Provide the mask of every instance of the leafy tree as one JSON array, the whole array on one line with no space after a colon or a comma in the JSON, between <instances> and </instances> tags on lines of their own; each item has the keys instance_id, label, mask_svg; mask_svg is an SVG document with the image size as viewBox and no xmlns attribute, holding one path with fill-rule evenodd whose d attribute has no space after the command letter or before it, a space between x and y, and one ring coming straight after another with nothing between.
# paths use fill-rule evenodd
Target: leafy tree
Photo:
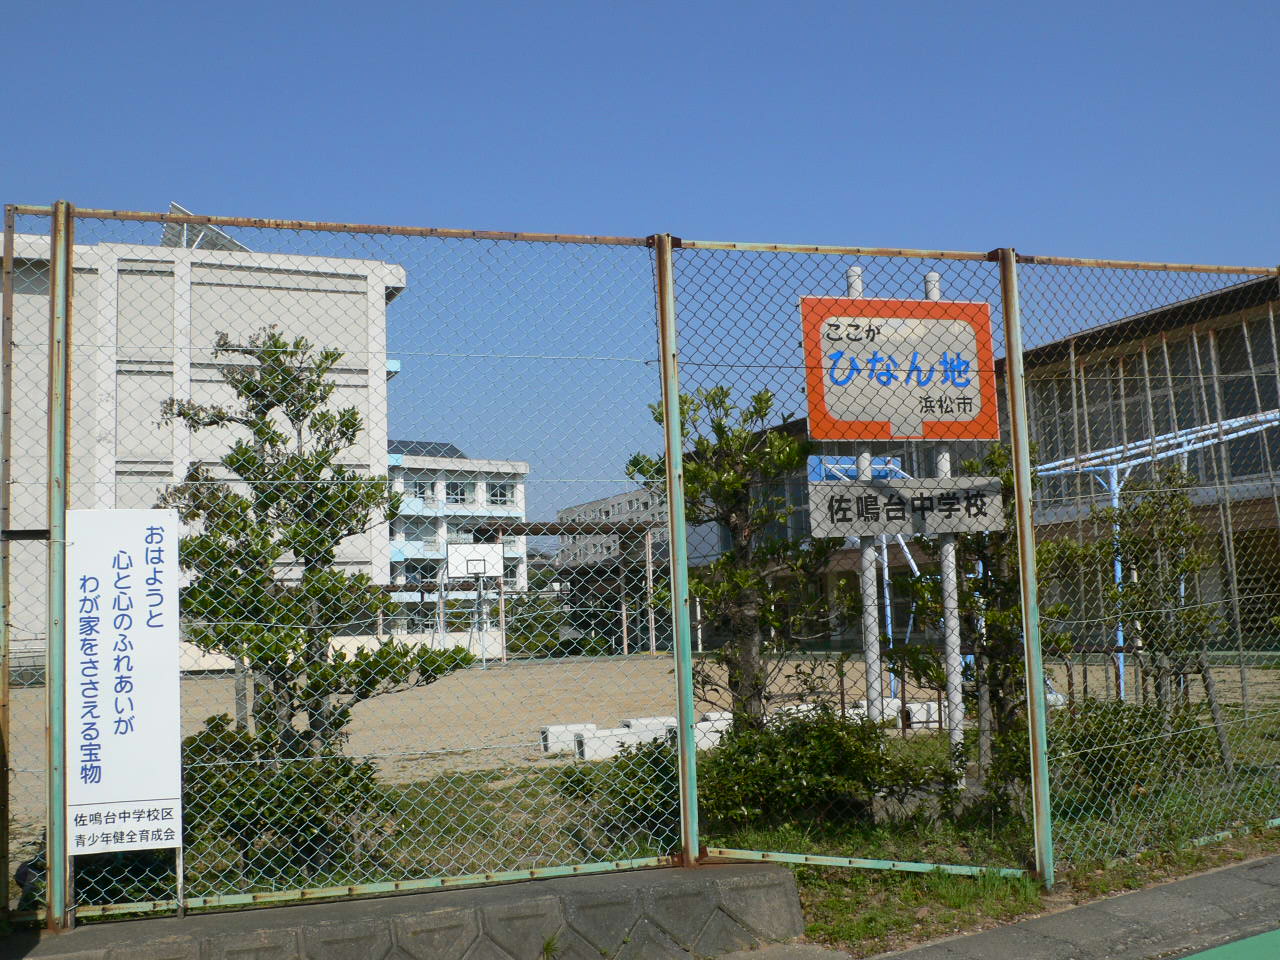
<instances>
[{"instance_id":1,"label":"leafy tree","mask_svg":"<svg viewBox=\"0 0 1280 960\"><path fill-rule=\"evenodd\" d=\"M958 597L963 632L971 641L979 746L979 767L987 786L1004 799L1009 799L1028 779L1025 667L1019 563L1011 447L997 442L981 458L963 463L966 474L1000 477L1004 517L1003 530L957 535ZM921 619L941 623L943 606L940 571L933 569L914 578L913 589ZM1039 581L1044 592L1063 575L1068 560L1062 544L1043 541L1036 546ZM1047 650L1070 643L1068 634L1047 628L1066 614L1065 604L1041 603L1042 644ZM921 546L936 551L936 540L925 539Z\"/></svg>"},{"instance_id":2,"label":"leafy tree","mask_svg":"<svg viewBox=\"0 0 1280 960\"><path fill-rule=\"evenodd\" d=\"M1205 547L1207 531L1196 519L1190 493L1197 480L1177 463L1159 466L1150 478L1129 481L1121 490L1119 505L1095 509L1094 518L1113 532L1081 548L1081 555L1100 564L1109 574L1117 563L1123 574L1119 583L1108 575L1103 595L1113 624L1124 625L1126 640L1142 651L1135 656L1141 676L1152 681L1167 733L1173 730L1177 705L1172 683L1175 677L1185 682L1186 675L1199 672L1217 731L1223 763L1230 776L1232 761L1216 689L1205 651L1220 637L1224 621L1214 607L1196 602L1196 580L1215 560Z\"/></svg>"},{"instance_id":3,"label":"leafy tree","mask_svg":"<svg viewBox=\"0 0 1280 960\"><path fill-rule=\"evenodd\" d=\"M710 564L690 570L690 591L700 600L705 620L724 632L726 642L696 667L695 682L703 700L727 705L738 719L757 725L763 718L771 684L787 669L782 656L805 639L830 633L829 606L821 591L821 578L840 541L788 536L787 525L791 510L782 488L787 478L805 469L809 448L808 439L775 429L773 392L761 389L743 405L735 404L729 387L717 386L681 396L686 515L688 525L717 524L728 536L728 549ZM664 484L666 459L637 452L627 464L627 475L656 490ZM660 405L650 405L656 423L664 423Z\"/></svg>"},{"instance_id":4,"label":"leafy tree","mask_svg":"<svg viewBox=\"0 0 1280 960\"><path fill-rule=\"evenodd\" d=\"M232 427L234 439L215 470L193 464L183 482L167 490L161 503L176 508L188 532L181 542L180 559L190 578L180 597L187 639L205 651L225 655L247 664L255 679L254 749L264 755L321 754L336 744L355 704L377 695L430 683L471 659L463 650L439 651L388 641L350 653L333 650L333 637L355 625L367 625L390 605L388 594L367 575L337 568L338 550L345 540L372 530L394 517L399 504L385 476L366 476L341 462L364 428L357 408L330 409L340 351L318 350L304 338L287 339L273 326L261 329L242 344L219 332L214 349L222 379L235 397L223 405L171 398L162 409L163 422L179 421L192 431Z\"/></svg>"},{"instance_id":5,"label":"leafy tree","mask_svg":"<svg viewBox=\"0 0 1280 960\"><path fill-rule=\"evenodd\" d=\"M543 657L556 655L559 651L561 629L564 620L563 601L556 587L558 571L548 565L530 567L526 591L511 594L506 603L506 619L509 650L514 654Z\"/></svg>"}]
</instances>

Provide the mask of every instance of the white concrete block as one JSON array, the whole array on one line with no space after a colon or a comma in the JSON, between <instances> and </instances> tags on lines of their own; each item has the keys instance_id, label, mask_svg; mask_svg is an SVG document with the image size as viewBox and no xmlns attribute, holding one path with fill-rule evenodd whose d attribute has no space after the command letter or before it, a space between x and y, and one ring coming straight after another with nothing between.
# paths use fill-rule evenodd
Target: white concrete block
<instances>
[{"instance_id":1,"label":"white concrete block","mask_svg":"<svg viewBox=\"0 0 1280 960\"><path fill-rule=\"evenodd\" d=\"M616 756L624 746L635 745L648 738L628 728L607 728L585 733L575 734L575 745L577 756L584 760L603 760Z\"/></svg>"},{"instance_id":2,"label":"white concrete block","mask_svg":"<svg viewBox=\"0 0 1280 960\"><path fill-rule=\"evenodd\" d=\"M694 737L696 749L709 749L718 745L730 725L729 721L704 721L695 724Z\"/></svg>"},{"instance_id":3,"label":"white concrete block","mask_svg":"<svg viewBox=\"0 0 1280 960\"><path fill-rule=\"evenodd\" d=\"M677 725L677 718L673 716L651 716L647 717L624 718L620 721L619 726L625 728L652 727L663 728Z\"/></svg>"},{"instance_id":4,"label":"white concrete block","mask_svg":"<svg viewBox=\"0 0 1280 960\"><path fill-rule=\"evenodd\" d=\"M550 725L541 728L541 743L543 753L550 754L575 751L575 735L582 733L592 733L597 729L597 725L589 723Z\"/></svg>"},{"instance_id":5,"label":"white concrete block","mask_svg":"<svg viewBox=\"0 0 1280 960\"><path fill-rule=\"evenodd\" d=\"M937 725L939 717L938 706L937 702L908 702L907 707L911 720L912 726L918 726Z\"/></svg>"},{"instance_id":6,"label":"white concrete block","mask_svg":"<svg viewBox=\"0 0 1280 960\"><path fill-rule=\"evenodd\" d=\"M621 728L629 730L637 734L643 742L664 739L669 733L677 728L677 721L675 717L655 717L624 718L620 723Z\"/></svg>"}]
</instances>

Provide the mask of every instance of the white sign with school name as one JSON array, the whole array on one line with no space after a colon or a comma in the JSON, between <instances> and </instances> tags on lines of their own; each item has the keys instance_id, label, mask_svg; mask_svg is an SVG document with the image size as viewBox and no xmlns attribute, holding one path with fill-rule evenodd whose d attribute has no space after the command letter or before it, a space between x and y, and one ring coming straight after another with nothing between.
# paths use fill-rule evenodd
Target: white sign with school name
<instances>
[{"instance_id":1,"label":"white sign with school name","mask_svg":"<svg viewBox=\"0 0 1280 960\"><path fill-rule=\"evenodd\" d=\"M178 518L173 510L71 510L67 511L66 648L66 727L67 835L71 855L182 846L178 614Z\"/></svg>"},{"instance_id":2,"label":"white sign with school name","mask_svg":"<svg viewBox=\"0 0 1280 960\"><path fill-rule=\"evenodd\" d=\"M808 486L811 534L816 537L856 537L882 534L905 535L996 531L1004 528L1003 503L999 478L961 477L957 478L887 480L871 482L839 481L811 482Z\"/></svg>"}]
</instances>

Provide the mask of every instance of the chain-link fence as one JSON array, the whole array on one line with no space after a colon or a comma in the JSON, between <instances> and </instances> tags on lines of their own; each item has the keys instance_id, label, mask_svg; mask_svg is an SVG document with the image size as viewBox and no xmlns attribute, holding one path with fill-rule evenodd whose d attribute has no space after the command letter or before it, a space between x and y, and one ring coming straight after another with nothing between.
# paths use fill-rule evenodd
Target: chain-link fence
<instances>
[{"instance_id":1,"label":"chain-link fence","mask_svg":"<svg viewBox=\"0 0 1280 960\"><path fill-rule=\"evenodd\" d=\"M1041 555L1041 609L1050 675L1063 696L1050 725L1049 757L1058 855L1067 864L1123 857L1265 823L1280 814L1276 729L1277 573L1280 568L1280 515L1275 468L1280 449L1275 329L1275 271L1150 269L1031 262L1020 267L1031 424L1037 459L1036 521Z\"/></svg>"},{"instance_id":2,"label":"chain-link fence","mask_svg":"<svg viewBox=\"0 0 1280 960\"><path fill-rule=\"evenodd\" d=\"M1000 274L984 255L877 256L692 243L676 252L682 379L693 438L685 480L692 539L690 564L699 630L696 678L703 696L725 710L763 718L754 748L759 779L773 782L769 794L750 797L754 782L703 785L704 830L714 851L736 856L764 850L777 859L888 862L927 869L1024 868L1034 846L1026 802L1025 694L1010 460L1001 440L996 361L1004 342ZM1000 753L1007 746L1022 760L1015 768ZM729 774L712 761L711 777Z\"/></svg>"},{"instance_id":3,"label":"chain-link fence","mask_svg":"<svg viewBox=\"0 0 1280 960\"><path fill-rule=\"evenodd\" d=\"M173 509L181 528L181 827L156 851L146 804L71 823L66 838L79 916L394 891L679 862L679 854L962 873L1044 871L1167 846L1278 817L1270 718L1280 524L1275 271L1133 268L1013 256L526 235L71 210L71 406L65 435L47 415L58 290L58 232L45 208L9 208L5 244L6 743L11 904L34 909L46 900L48 741L87 738L82 623L67 622L66 730L49 707L47 571L62 569L48 450L70 449L68 506L74 510ZM1019 485L1034 492L1040 620L1022 608L1034 571L1020 558ZM1019 302L1030 443L1010 419L1008 350ZM95 665L118 707L135 665L113 625ZM1036 768L1047 756L1054 846ZM680 523L668 520L668 489L684 499ZM69 756L66 781L96 776Z\"/></svg>"},{"instance_id":4,"label":"chain-link fence","mask_svg":"<svg viewBox=\"0 0 1280 960\"><path fill-rule=\"evenodd\" d=\"M647 403L659 395L652 254L643 242L561 242L307 229L270 229L79 216L75 225L71 509L175 508L182 524L181 695L185 832L182 896L194 907L287 891L410 889L446 878L510 879L554 867L658 863L680 848L675 764L663 747L676 719L664 478L642 488L626 475L628 458L663 441ZM173 851L116 851L148 826L117 816L72 828L76 904L95 905L172 901L179 893ZM42 322L14 332L15 452L43 450L48 298L48 231L20 217L14 312ZM43 675L14 692L13 858L31 859L43 817ZM14 560L11 647L43 660L43 570ZM42 490L43 463L14 461L15 495L28 479ZM132 664L115 656L101 668L119 685ZM69 736L78 736L75 677L71 677Z\"/></svg>"}]
</instances>

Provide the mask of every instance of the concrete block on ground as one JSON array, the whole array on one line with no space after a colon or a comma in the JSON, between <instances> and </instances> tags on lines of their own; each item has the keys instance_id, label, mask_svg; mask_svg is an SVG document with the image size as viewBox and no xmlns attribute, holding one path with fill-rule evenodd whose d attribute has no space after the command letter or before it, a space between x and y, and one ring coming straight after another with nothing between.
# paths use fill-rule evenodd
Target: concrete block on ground
<instances>
[{"instance_id":1,"label":"concrete block on ground","mask_svg":"<svg viewBox=\"0 0 1280 960\"><path fill-rule=\"evenodd\" d=\"M565 899L564 910L568 926L592 946L599 956L607 956L638 922L643 913L638 890L631 888L598 891L585 891L580 895Z\"/></svg>"},{"instance_id":2,"label":"concrete block on ground","mask_svg":"<svg viewBox=\"0 0 1280 960\"><path fill-rule=\"evenodd\" d=\"M920 726L937 725L939 720L938 703L930 701L908 702L906 706L913 727Z\"/></svg>"},{"instance_id":3,"label":"concrete block on ground","mask_svg":"<svg viewBox=\"0 0 1280 960\"><path fill-rule=\"evenodd\" d=\"M717 879L721 905L727 914L762 941L790 939L801 935L805 929L794 875L789 869L770 873L743 874Z\"/></svg>"},{"instance_id":4,"label":"concrete block on ground","mask_svg":"<svg viewBox=\"0 0 1280 960\"><path fill-rule=\"evenodd\" d=\"M635 745L653 737L643 737L631 728L602 728L588 733L579 733L575 735L575 750L580 760L600 760L612 758L618 754L624 746Z\"/></svg>"},{"instance_id":5,"label":"concrete block on ground","mask_svg":"<svg viewBox=\"0 0 1280 960\"><path fill-rule=\"evenodd\" d=\"M566 753L575 752L575 736L580 733L585 734L593 733L597 728L597 724L587 723L546 725L540 729L542 753L547 754Z\"/></svg>"},{"instance_id":6,"label":"concrete block on ground","mask_svg":"<svg viewBox=\"0 0 1280 960\"><path fill-rule=\"evenodd\" d=\"M163 938L152 943L134 944L124 947L115 947L108 952L108 960L200 960L201 956L200 944L198 940L188 937Z\"/></svg>"},{"instance_id":7,"label":"concrete block on ground","mask_svg":"<svg viewBox=\"0 0 1280 960\"><path fill-rule=\"evenodd\" d=\"M560 898L552 896L523 899L517 902L493 905L481 908L482 930L485 936L504 951L503 956L534 959L543 955L543 948L563 926Z\"/></svg>"},{"instance_id":8,"label":"concrete block on ground","mask_svg":"<svg viewBox=\"0 0 1280 960\"><path fill-rule=\"evenodd\" d=\"M433 960L463 956L480 935L480 923L476 911L464 908L447 908L394 918L393 924L395 939L401 951L416 960Z\"/></svg>"},{"instance_id":9,"label":"concrete block on ground","mask_svg":"<svg viewBox=\"0 0 1280 960\"><path fill-rule=\"evenodd\" d=\"M789 716L808 716L817 713L820 709L819 705L810 703L799 703L797 704L788 704L777 708L773 711L773 715Z\"/></svg>"},{"instance_id":10,"label":"concrete block on ground","mask_svg":"<svg viewBox=\"0 0 1280 960\"><path fill-rule=\"evenodd\" d=\"M695 724L694 731L695 745L697 749L709 749L718 745L729 725L716 721L704 721Z\"/></svg>"},{"instance_id":11,"label":"concrete block on ground","mask_svg":"<svg viewBox=\"0 0 1280 960\"><path fill-rule=\"evenodd\" d=\"M621 722L621 727L631 731L639 737L641 742L648 742L658 740L664 740L676 730L678 725L676 719L671 717L644 717L625 719Z\"/></svg>"},{"instance_id":12,"label":"concrete block on ground","mask_svg":"<svg viewBox=\"0 0 1280 960\"><path fill-rule=\"evenodd\" d=\"M677 944L690 945L697 941L710 920L719 908L717 892L713 886L692 879L688 881L669 883L644 889L641 894L644 916L653 922Z\"/></svg>"},{"instance_id":13,"label":"concrete block on ground","mask_svg":"<svg viewBox=\"0 0 1280 960\"><path fill-rule=\"evenodd\" d=\"M650 716L646 717L623 718L619 723L619 727L634 729L648 728L664 729L668 727L677 725L677 718L673 716Z\"/></svg>"},{"instance_id":14,"label":"concrete block on ground","mask_svg":"<svg viewBox=\"0 0 1280 960\"><path fill-rule=\"evenodd\" d=\"M303 930L304 957L308 960L385 960L393 951L393 936L390 924L367 921L362 923L325 924Z\"/></svg>"}]
</instances>

